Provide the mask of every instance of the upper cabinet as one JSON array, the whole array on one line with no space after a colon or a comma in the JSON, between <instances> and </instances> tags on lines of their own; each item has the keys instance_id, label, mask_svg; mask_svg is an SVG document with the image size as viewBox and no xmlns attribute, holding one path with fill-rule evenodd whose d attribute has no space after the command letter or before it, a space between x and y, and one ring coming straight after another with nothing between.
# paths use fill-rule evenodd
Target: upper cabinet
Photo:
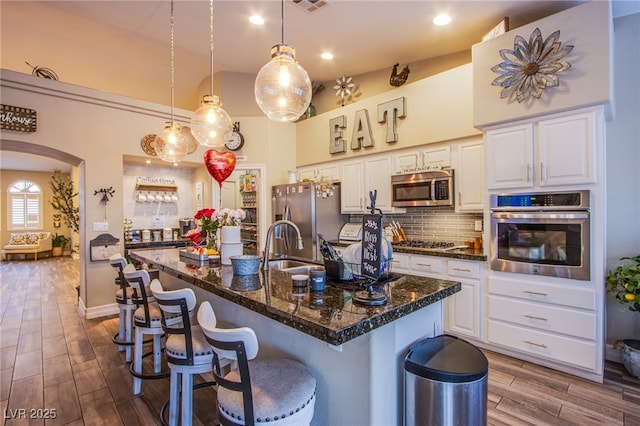
<instances>
[{"instance_id":1,"label":"upper cabinet","mask_svg":"<svg viewBox=\"0 0 640 426\"><path fill-rule=\"evenodd\" d=\"M399 213L406 210L392 207L391 178L392 163L390 156L372 156L357 160L341 163L342 172L341 205L342 213L370 213L370 203L369 192L376 193L376 207L384 213Z\"/></svg>"},{"instance_id":2,"label":"upper cabinet","mask_svg":"<svg viewBox=\"0 0 640 426\"><path fill-rule=\"evenodd\" d=\"M448 144L424 149L414 149L410 151L399 152L393 156L393 170L395 173L399 173L406 168L418 168L423 167L429 169L438 169L447 167L451 167L451 146Z\"/></svg>"},{"instance_id":3,"label":"upper cabinet","mask_svg":"<svg viewBox=\"0 0 640 426\"><path fill-rule=\"evenodd\" d=\"M595 166L595 150L597 139L602 136L603 120L601 109L592 109L577 113L557 115L543 119L504 127L491 128L486 131L488 189L526 188L594 183L596 179Z\"/></svg>"},{"instance_id":4,"label":"upper cabinet","mask_svg":"<svg viewBox=\"0 0 640 426\"><path fill-rule=\"evenodd\" d=\"M484 165L484 150L483 139L475 141L452 144L453 155L454 179L454 190L456 195L455 206L456 212L482 212L484 207L485 192L484 183L485 170Z\"/></svg>"}]
</instances>

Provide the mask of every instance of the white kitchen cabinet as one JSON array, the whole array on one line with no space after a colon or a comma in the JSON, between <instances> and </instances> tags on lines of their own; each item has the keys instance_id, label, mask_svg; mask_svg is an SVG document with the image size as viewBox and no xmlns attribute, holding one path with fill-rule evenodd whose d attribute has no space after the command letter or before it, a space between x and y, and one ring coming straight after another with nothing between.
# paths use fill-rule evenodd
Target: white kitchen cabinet
<instances>
[{"instance_id":1,"label":"white kitchen cabinet","mask_svg":"<svg viewBox=\"0 0 640 426\"><path fill-rule=\"evenodd\" d=\"M485 136L487 153L487 173L489 189L503 189L529 187L533 186L531 166L533 159L533 126L531 123L491 130L487 131Z\"/></svg>"},{"instance_id":2,"label":"white kitchen cabinet","mask_svg":"<svg viewBox=\"0 0 640 426\"><path fill-rule=\"evenodd\" d=\"M406 168L415 168L438 169L452 166L451 146L450 143L431 147L400 152L393 155L393 172L399 173Z\"/></svg>"},{"instance_id":3,"label":"white kitchen cabinet","mask_svg":"<svg viewBox=\"0 0 640 426\"><path fill-rule=\"evenodd\" d=\"M456 194L455 207L456 212L482 212L485 204L484 171L484 147L483 140L477 140L477 141L455 144L453 148L454 166L455 192Z\"/></svg>"},{"instance_id":4,"label":"white kitchen cabinet","mask_svg":"<svg viewBox=\"0 0 640 426\"><path fill-rule=\"evenodd\" d=\"M447 260L447 279L461 282L462 290L448 298L445 304L445 331L459 336L470 337L477 339L481 339L481 311L482 305L480 280L481 280L480 262L460 260Z\"/></svg>"},{"instance_id":5,"label":"white kitchen cabinet","mask_svg":"<svg viewBox=\"0 0 640 426\"><path fill-rule=\"evenodd\" d=\"M394 252L392 256L392 261L391 265L392 265L391 271L397 273L410 274L411 272L410 261L411 255L407 254Z\"/></svg>"},{"instance_id":6,"label":"white kitchen cabinet","mask_svg":"<svg viewBox=\"0 0 640 426\"><path fill-rule=\"evenodd\" d=\"M341 204L341 211L346 214L351 213L369 213L370 202L369 193L377 190L376 205L383 213L397 213L404 212L405 209L394 208L391 204L392 199L391 188L391 159L387 156L373 156L358 160L341 163L342 173Z\"/></svg>"},{"instance_id":7,"label":"white kitchen cabinet","mask_svg":"<svg viewBox=\"0 0 640 426\"><path fill-rule=\"evenodd\" d=\"M357 161L342 163L341 206L341 211L343 214L354 213L362 213L367 205L364 202L364 164L362 160L355 160Z\"/></svg>"},{"instance_id":8,"label":"white kitchen cabinet","mask_svg":"<svg viewBox=\"0 0 640 426\"><path fill-rule=\"evenodd\" d=\"M598 373L601 367L602 361L599 349L597 326L597 310L596 293L593 288L584 286L581 281L577 284L566 280L552 280L548 282L542 282L538 279L526 279L497 276L490 276L487 281L488 286L487 307L487 342L496 345L552 361Z\"/></svg>"},{"instance_id":9,"label":"white kitchen cabinet","mask_svg":"<svg viewBox=\"0 0 640 426\"><path fill-rule=\"evenodd\" d=\"M485 137L487 149L487 173L489 189L498 189L544 187L592 183L596 182L595 165L595 149L598 139L603 133L603 117L601 107L568 114L561 114L508 126L490 129L486 131Z\"/></svg>"},{"instance_id":10,"label":"white kitchen cabinet","mask_svg":"<svg viewBox=\"0 0 640 426\"><path fill-rule=\"evenodd\" d=\"M341 178L339 165L333 165L319 165L316 167L308 167L298 168L297 171L300 172L300 180L309 179L319 183L323 179L328 182L339 181Z\"/></svg>"}]
</instances>

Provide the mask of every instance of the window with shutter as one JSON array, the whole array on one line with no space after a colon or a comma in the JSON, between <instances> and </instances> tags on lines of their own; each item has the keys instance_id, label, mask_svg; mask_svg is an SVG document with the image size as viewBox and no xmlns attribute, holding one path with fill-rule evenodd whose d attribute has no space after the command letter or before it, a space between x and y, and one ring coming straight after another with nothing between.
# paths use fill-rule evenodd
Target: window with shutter
<instances>
[{"instance_id":1,"label":"window with shutter","mask_svg":"<svg viewBox=\"0 0 640 426\"><path fill-rule=\"evenodd\" d=\"M38 230L43 228L42 209L42 193L40 188L37 184L27 181L18 181L9 186L8 191L9 202L6 204L9 210L7 215L10 219L9 230Z\"/></svg>"}]
</instances>

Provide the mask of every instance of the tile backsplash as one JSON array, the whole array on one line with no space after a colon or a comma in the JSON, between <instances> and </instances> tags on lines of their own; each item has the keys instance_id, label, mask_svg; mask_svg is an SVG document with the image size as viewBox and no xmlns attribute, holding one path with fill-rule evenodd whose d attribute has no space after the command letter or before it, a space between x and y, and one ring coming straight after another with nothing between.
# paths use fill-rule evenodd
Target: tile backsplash
<instances>
[{"instance_id":1,"label":"tile backsplash","mask_svg":"<svg viewBox=\"0 0 640 426\"><path fill-rule=\"evenodd\" d=\"M475 222L478 220L482 221L484 216L480 213L456 213L453 207L414 207L406 209L406 213L393 215L389 214L384 214L384 221L385 227L392 220L397 221L403 228L409 240L420 240L452 242L460 246L463 242L483 235L481 231L475 231ZM362 220L362 215L350 215L350 222L357 222Z\"/></svg>"}]
</instances>

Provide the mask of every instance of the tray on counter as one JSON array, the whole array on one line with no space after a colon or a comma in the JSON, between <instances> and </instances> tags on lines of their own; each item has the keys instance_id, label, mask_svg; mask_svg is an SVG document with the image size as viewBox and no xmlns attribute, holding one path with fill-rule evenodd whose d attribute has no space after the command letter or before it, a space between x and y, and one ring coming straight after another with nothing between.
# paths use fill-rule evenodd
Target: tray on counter
<instances>
[{"instance_id":1,"label":"tray on counter","mask_svg":"<svg viewBox=\"0 0 640 426\"><path fill-rule=\"evenodd\" d=\"M180 258L186 259L193 260L200 262L219 261L220 259L220 255L197 254L195 251L191 252L185 250L187 249L180 249L179 254Z\"/></svg>"}]
</instances>

